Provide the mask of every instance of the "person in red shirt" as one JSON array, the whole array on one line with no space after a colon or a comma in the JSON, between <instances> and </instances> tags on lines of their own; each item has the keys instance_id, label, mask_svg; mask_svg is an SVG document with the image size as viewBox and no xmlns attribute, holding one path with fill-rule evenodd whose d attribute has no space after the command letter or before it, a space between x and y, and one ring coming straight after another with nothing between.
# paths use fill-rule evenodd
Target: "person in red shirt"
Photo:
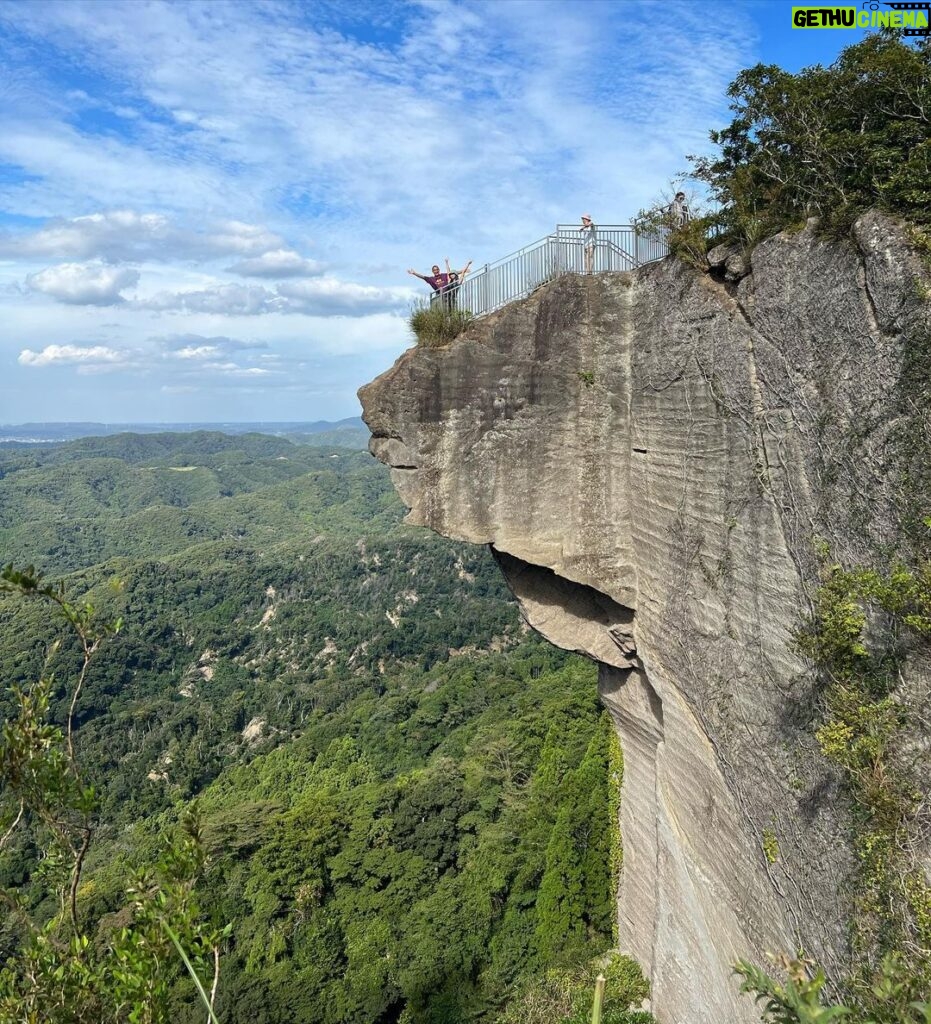
<instances>
[{"instance_id":1,"label":"person in red shirt","mask_svg":"<svg viewBox=\"0 0 931 1024\"><path fill-rule=\"evenodd\" d=\"M441 273L439 265L434 265L431 269L431 275L429 276L420 274L413 269L409 269L408 273L413 276L417 277L429 284L434 292L439 292L444 290L449 283L449 274Z\"/></svg>"}]
</instances>

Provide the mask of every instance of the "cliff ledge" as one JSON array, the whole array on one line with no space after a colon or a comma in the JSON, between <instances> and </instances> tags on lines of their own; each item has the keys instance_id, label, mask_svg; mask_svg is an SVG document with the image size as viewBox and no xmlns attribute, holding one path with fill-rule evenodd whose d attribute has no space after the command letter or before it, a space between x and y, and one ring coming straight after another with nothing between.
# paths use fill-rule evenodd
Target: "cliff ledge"
<instances>
[{"instance_id":1,"label":"cliff ledge","mask_svg":"<svg viewBox=\"0 0 931 1024\"><path fill-rule=\"evenodd\" d=\"M738 996L732 961L802 947L830 970L841 968L849 952L847 884L852 868L843 791L813 741L819 699L814 674L793 652L790 640L816 583L815 541L826 538L837 558L867 564L896 543L903 502L894 438L903 414L903 355L908 337L929 327L925 269L898 227L873 212L860 219L849 242L825 242L811 229L777 236L757 246L739 283L718 280L671 258L630 274L563 277L485 320L444 350L411 349L360 394L374 454L388 465L412 522L458 540L490 544L529 622L554 643L599 661L601 694L619 730L626 763L621 811L625 856L619 903L621 947L639 959L653 984L653 1010L661 1021L684 1024L759 1020L751 1000ZM765 855L763 836L774 836L779 854Z\"/></svg>"}]
</instances>

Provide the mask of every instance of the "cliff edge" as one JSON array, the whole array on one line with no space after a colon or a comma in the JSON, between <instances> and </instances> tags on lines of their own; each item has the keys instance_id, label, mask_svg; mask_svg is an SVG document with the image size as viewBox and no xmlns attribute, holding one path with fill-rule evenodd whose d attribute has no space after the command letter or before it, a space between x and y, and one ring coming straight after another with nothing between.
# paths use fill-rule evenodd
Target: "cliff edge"
<instances>
[{"instance_id":1,"label":"cliff edge","mask_svg":"<svg viewBox=\"0 0 931 1024\"><path fill-rule=\"evenodd\" d=\"M411 349L360 394L374 454L389 466L411 521L454 539L491 545L529 623L560 647L585 653L600 664L600 692L619 730L625 758L621 819L625 861L619 895L620 947L638 958L653 982L653 1011L664 1023L697 1024L759 1020L751 999L739 996L731 965L738 956L764 963L766 952L803 948L830 971L844 967L849 945L848 885L853 867L844 791L812 738L818 715L818 681L790 644L817 582L816 541L825 539L841 560L868 565L895 548L907 501L908 456L895 441L905 418L927 414L927 398L904 392L909 339L930 332L926 270L900 227L872 212L859 220L848 241L824 241L812 229L777 236L755 247L738 282L718 279L671 258L629 274L563 277L483 321L445 349Z\"/></svg>"}]
</instances>

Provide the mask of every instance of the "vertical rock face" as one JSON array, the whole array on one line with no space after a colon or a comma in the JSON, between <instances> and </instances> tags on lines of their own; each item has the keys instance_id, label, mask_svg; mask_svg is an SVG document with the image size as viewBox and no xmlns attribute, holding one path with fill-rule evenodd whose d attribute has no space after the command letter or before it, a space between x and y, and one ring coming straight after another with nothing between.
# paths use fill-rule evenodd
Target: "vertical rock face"
<instances>
[{"instance_id":1,"label":"vertical rock face","mask_svg":"<svg viewBox=\"0 0 931 1024\"><path fill-rule=\"evenodd\" d=\"M811 729L817 698L813 676L792 652L790 641L815 576L814 540L827 538L838 557L864 562L893 539L900 498L892 440L903 413L902 378L905 340L928 326L921 264L896 226L871 213L855 227L854 242L826 243L808 230L759 244L739 285L725 284L671 259L629 275L562 278L481 323L445 350L411 349L387 372L360 392L375 455L388 464L411 521L455 539L491 544L529 622L554 643L599 661L601 694L616 723L626 758L621 820L625 858L619 901L621 945L640 960L653 980L653 1012L670 1024L757 1020L751 1001L738 996L730 965L739 956L762 961L766 952L803 947L831 969L846 957L848 927L844 885L851 869L843 795L816 750Z\"/></svg>"}]
</instances>

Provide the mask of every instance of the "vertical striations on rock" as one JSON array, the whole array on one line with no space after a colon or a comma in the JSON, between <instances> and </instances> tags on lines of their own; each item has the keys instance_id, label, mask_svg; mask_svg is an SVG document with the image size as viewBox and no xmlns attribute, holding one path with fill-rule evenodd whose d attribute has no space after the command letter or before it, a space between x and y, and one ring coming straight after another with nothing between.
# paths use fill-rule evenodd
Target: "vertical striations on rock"
<instances>
[{"instance_id":1,"label":"vertical striations on rock","mask_svg":"<svg viewBox=\"0 0 931 1024\"><path fill-rule=\"evenodd\" d=\"M672 259L628 274L563 277L498 313L443 350L413 349L360 393L375 455L388 464L411 521L458 540L490 544L530 624L554 643L599 661L601 695L618 728L627 764L621 810L625 860L619 898L621 944L642 962L653 982L653 1007L660 1020L682 1024L757 1019L752 1002L737 996L732 961L802 946L830 969L845 962L848 940L845 882L851 870L843 795L811 738L817 685L789 642L816 577L815 540L825 537L841 557L867 563L894 541L901 497L893 448L906 339L929 324L919 285L927 276L900 229L873 212L860 219L847 243L820 240L812 227L759 244L740 283L719 281ZM778 856L762 849L767 833L777 838Z\"/></svg>"}]
</instances>

